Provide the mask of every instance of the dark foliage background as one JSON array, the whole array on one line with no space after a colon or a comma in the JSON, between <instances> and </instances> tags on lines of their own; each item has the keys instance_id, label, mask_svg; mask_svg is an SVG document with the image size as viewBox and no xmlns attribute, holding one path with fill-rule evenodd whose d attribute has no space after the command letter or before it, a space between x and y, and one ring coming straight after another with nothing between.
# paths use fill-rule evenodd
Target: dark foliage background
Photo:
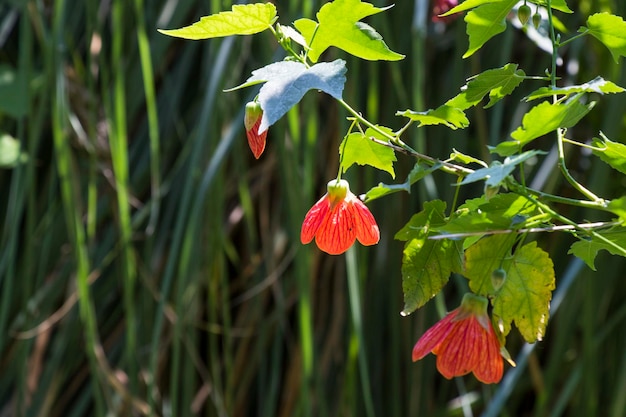
<instances>
[{"instance_id":1,"label":"dark foliage background","mask_svg":"<svg viewBox=\"0 0 626 417\"><path fill-rule=\"evenodd\" d=\"M155 28L178 28L230 7L230 1L154 0L6 1L0 3L0 132L16 137L28 159L0 174L0 416L103 416L107 415L330 416L482 415L495 416L626 416L626 319L624 259L600 254L595 273L567 253L570 237L554 234L535 236L554 261L558 278L550 325L544 341L529 347L513 331L507 345L518 364L498 386L483 386L470 376L448 382L436 372L434 356L413 365L409 358L414 341L444 312L456 306L467 285L464 277L453 277L442 295L409 317L403 317L400 264L403 245L392 236L427 199L452 200L451 178L440 173L417 184L410 194L397 194L370 204L382 232L380 245L352 250L347 257L331 257L299 242L300 221L338 169L337 147L348 126L345 112L326 96L311 93L270 130L266 152L258 162L250 154L243 130L243 107L256 91L221 92L247 78L251 71L282 57L270 34L203 41L183 41L160 35ZM363 62L331 49L324 59L347 58L349 72L344 99L370 119L396 129L402 125L395 110L434 108L456 94L469 75L517 61L527 74L543 74L551 60L518 29L511 26L470 59L460 59L468 44L463 20L432 24L426 0L400 1L391 10L368 19L392 49L408 55L402 62ZM528 108L519 99L540 84L528 80L517 93L488 110L471 110L471 127L460 132L434 127L412 130L406 139L419 151L444 159L453 148L489 159L484 146L505 139ZM626 87L626 72L599 43L587 39L570 45L558 70L564 84L587 82L598 75ZM612 140L625 141L625 96L600 97L597 107L569 134L583 143L602 130ZM624 195L625 181L600 161L572 147L568 163L577 179L607 199ZM591 13L607 10L625 17L626 3L618 0L567 0L575 14L558 16L574 32ZM568 196L573 191L559 179L554 162L546 157L530 175L539 188ZM281 24L314 15L322 1L277 1ZM348 171L352 189L359 194L390 177L366 167ZM581 221L598 219L598 214L564 207L565 214ZM401 155L395 171L402 180L415 162ZM462 198L478 196L483 190L466 187ZM539 146L549 152L553 144L548 136Z\"/></svg>"}]
</instances>

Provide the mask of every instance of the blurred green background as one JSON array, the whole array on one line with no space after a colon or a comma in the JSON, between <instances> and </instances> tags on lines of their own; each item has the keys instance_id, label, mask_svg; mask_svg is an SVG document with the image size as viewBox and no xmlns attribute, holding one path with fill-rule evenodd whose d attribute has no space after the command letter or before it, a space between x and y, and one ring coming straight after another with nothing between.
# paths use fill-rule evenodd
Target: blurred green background
<instances>
[{"instance_id":1,"label":"blurred green background","mask_svg":"<svg viewBox=\"0 0 626 417\"><path fill-rule=\"evenodd\" d=\"M535 346L526 345L513 330L506 344L519 367L508 367L500 385L484 386L470 376L447 381L436 372L433 355L415 364L410 361L414 341L445 311L456 307L467 285L463 277L453 277L442 295L409 317L400 317L403 304L400 265L403 245L392 236L427 199L440 198L451 202L453 178L440 173L417 184L410 194L397 194L370 204L382 232L378 246L356 247L345 256L332 257L299 242L301 220L338 170L338 145L349 125L346 112L327 96L312 92L269 131L267 149L259 161L253 159L243 131L243 105L257 93L254 88L227 93L221 90L240 84L253 70L283 57L270 33L205 41L186 41L162 36L155 29L181 27L230 7L232 2L179 0L37 1L4 0L0 5L0 137L0 216L0 416L472 416L626 416L626 283L623 258L599 254L596 273L566 253L572 238L556 234L534 236L555 261L557 284L547 336ZM408 56L401 62L363 62L332 48L322 59L346 58L348 70L344 99L369 119L397 130L404 121L394 116L395 110L435 108L457 93L467 76L517 61L527 74L543 75L550 57L512 25L472 58L460 60L468 44L462 19L434 25L427 0L402 1L390 10L365 20L382 34L390 48ZM529 106L519 99L542 84L527 80L516 93L491 109L474 108L469 114L472 125L462 132L436 127L411 130L406 139L415 149L445 159L453 148L486 158L485 146L507 138ZM585 38L563 49L562 85L589 81L598 75L626 87L626 66L615 64L606 48ZM626 142L626 96L605 97L568 136L583 142L602 131L612 140ZM571 147L568 163L576 178L607 199L623 195L626 182L598 160ZM574 33L590 14L602 10L626 16L626 3L620 0L567 0L574 15L557 14ZM576 196L557 176L548 156L529 175L535 186L551 192ZM276 1L281 25L301 17L312 17L323 1ZM368 167L351 168L347 176L356 194L393 179ZM562 213L580 221L603 219L596 213L561 206ZM396 171L401 182L416 162L400 154ZM481 188L463 188L462 198L479 196ZM550 137L539 146L550 152Z\"/></svg>"}]
</instances>

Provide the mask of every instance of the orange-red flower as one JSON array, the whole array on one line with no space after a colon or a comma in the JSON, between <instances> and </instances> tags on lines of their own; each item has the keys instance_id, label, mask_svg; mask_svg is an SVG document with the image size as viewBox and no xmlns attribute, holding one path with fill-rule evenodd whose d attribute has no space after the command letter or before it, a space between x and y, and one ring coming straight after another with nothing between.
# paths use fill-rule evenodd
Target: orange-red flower
<instances>
[{"instance_id":1,"label":"orange-red flower","mask_svg":"<svg viewBox=\"0 0 626 417\"><path fill-rule=\"evenodd\" d=\"M268 130L263 131L260 135L258 131L261 123L263 112L259 103L255 101L248 102L245 107L244 124L249 146L255 157L257 160L261 155L265 148Z\"/></svg>"},{"instance_id":2,"label":"orange-red flower","mask_svg":"<svg viewBox=\"0 0 626 417\"><path fill-rule=\"evenodd\" d=\"M473 371L477 379L484 383L496 383L501 380L503 373L503 360L500 353L500 343L494 331L487 312L488 299L468 293L464 296L461 306L449 313L441 320L428 330L417 342L413 349L412 356L413 362L421 359L430 352L437 355L437 368L442 375L449 379L455 376L461 376Z\"/></svg>"},{"instance_id":3,"label":"orange-red flower","mask_svg":"<svg viewBox=\"0 0 626 417\"><path fill-rule=\"evenodd\" d=\"M380 234L379 229L373 216L367 207L350 191L348 182L344 180L331 180L327 187L328 192L309 210L304 219L301 231L301 243L306 244L315 239L317 246L323 251L333 255L340 254L349 249L356 240L365 245L373 245L379 242Z\"/></svg>"}]
</instances>

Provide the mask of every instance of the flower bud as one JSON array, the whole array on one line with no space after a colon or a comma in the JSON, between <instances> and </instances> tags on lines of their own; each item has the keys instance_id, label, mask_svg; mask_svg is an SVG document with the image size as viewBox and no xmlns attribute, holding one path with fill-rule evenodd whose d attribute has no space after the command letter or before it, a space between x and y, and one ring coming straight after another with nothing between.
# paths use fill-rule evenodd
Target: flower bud
<instances>
[{"instance_id":1,"label":"flower bud","mask_svg":"<svg viewBox=\"0 0 626 417\"><path fill-rule=\"evenodd\" d=\"M261 122L263 114L263 111L259 103L255 101L248 102L245 107L244 124L249 146L256 159L260 157L264 150L266 144L267 130L260 134L258 132Z\"/></svg>"},{"instance_id":2,"label":"flower bud","mask_svg":"<svg viewBox=\"0 0 626 417\"><path fill-rule=\"evenodd\" d=\"M507 274L505 270L501 268L497 268L499 269L493 270L491 276L491 280L493 288L497 291L501 288L505 281L506 280Z\"/></svg>"},{"instance_id":3,"label":"flower bud","mask_svg":"<svg viewBox=\"0 0 626 417\"><path fill-rule=\"evenodd\" d=\"M532 21L535 28L538 29L541 23L542 19L542 15L538 12L536 12L532 17Z\"/></svg>"},{"instance_id":4,"label":"flower bud","mask_svg":"<svg viewBox=\"0 0 626 417\"><path fill-rule=\"evenodd\" d=\"M531 16L531 9L527 4L523 4L518 8L517 15L520 22L522 26L525 26L526 24L529 20Z\"/></svg>"}]
</instances>

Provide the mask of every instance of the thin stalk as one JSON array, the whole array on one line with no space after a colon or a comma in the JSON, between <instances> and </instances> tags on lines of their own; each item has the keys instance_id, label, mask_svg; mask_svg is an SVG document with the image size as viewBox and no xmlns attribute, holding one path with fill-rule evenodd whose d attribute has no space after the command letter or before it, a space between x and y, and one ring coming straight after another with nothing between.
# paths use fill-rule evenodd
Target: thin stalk
<instances>
[{"instance_id":1,"label":"thin stalk","mask_svg":"<svg viewBox=\"0 0 626 417\"><path fill-rule=\"evenodd\" d=\"M79 315L84 328L85 348L91 372L95 404L93 413L97 416L105 416L104 398L101 389L101 375L96 354L99 344L97 333L96 316L94 304L90 292L88 277L90 266L85 235L80 214L76 211L79 197L75 192L75 185L72 180L81 178L72 168L70 144L67 139L66 130L68 117L67 112L66 90L62 59L57 50L57 45L63 45L62 31L64 27L65 1L60 0L55 3L52 41L48 48L51 80L54 84L54 91L52 99L52 129L53 143L56 159L56 165L59 179L67 229L74 255L76 264L75 276L77 289L79 297Z\"/></svg>"},{"instance_id":2,"label":"thin stalk","mask_svg":"<svg viewBox=\"0 0 626 417\"><path fill-rule=\"evenodd\" d=\"M363 322L361 312L361 304L360 289L358 275L358 270L354 246L346 252L346 265L348 285L348 289L353 326L356 334L359 346L358 351L358 356L362 390L362 395L365 407L366 416L371 417L375 416L374 409L367 362L366 345L363 330Z\"/></svg>"},{"instance_id":3,"label":"thin stalk","mask_svg":"<svg viewBox=\"0 0 626 417\"><path fill-rule=\"evenodd\" d=\"M149 42L145 26L144 9L144 0L134 0L137 25L136 29L144 86L146 108L148 123L150 146L150 167L151 189L151 205L150 218L146 233L151 236L154 232L159 213L161 196L160 185L160 148L159 125L151 55Z\"/></svg>"},{"instance_id":4,"label":"thin stalk","mask_svg":"<svg viewBox=\"0 0 626 417\"><path fill-rule=\"evenodd\" d=\"M119 228L121 248L121 275L123 287L123 300L126 316L126 336L125 359L128 367L129 387L131 395L136 394L138 385L138 368L135 358L137 351L137 329L135 305L135 294L136 268L131 246L132 230L129 197L128 148L126 113L125 84L125 69L123 63L123 47L125 40L123 11L126 3L122 0L118 0L113 3L112 10L112 23L115 30L113 30L112 60L114 88L113 97L113 111L114 121L110 137L111 155L117 195L117 200L119 215Z\"/></svg>"}]
</instances>

